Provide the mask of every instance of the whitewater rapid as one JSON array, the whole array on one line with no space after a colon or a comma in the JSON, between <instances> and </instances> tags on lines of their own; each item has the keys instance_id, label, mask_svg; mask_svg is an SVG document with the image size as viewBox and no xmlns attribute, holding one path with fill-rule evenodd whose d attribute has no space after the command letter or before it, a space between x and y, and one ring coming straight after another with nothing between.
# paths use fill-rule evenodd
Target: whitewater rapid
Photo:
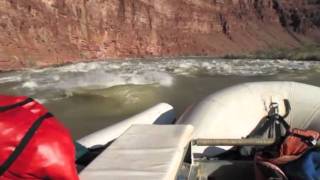
<instances>
[{"instance_id":1,"label":"whitewater rapid","mask_svg":"<svg viewBox=\"0 0 320 180\"><path fill-rule=\"evenodd\" d=\"M159 60L142 60L120 61L105 61L85 63L81 63L51 68L26 70L14 73L4 73L0 74L0 84L18 82L20 83L13 89L36 90L50 90L55 89L64 90L82 87L105 88L119 85L134 84L138 85L153 84L157 84L161 86L171 86L174 82L174 75L193 76L206 75L211 76L218 75L231 76L229 75L244 76L265 76L274 75L280 72L288 72L309 71L311 70L320 71L320 62L306 61L274 60L230 60L208 59L161 59Z\"/></svg>"}]
</instances>

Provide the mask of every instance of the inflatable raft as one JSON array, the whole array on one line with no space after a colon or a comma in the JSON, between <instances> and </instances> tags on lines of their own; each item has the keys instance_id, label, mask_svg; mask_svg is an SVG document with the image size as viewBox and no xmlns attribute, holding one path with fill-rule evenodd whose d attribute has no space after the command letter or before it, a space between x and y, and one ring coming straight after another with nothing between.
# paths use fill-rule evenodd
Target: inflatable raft
<instances>
[{"instance_id":1,"label":"inflatable raft","mask_svg":"<svg viewBox=\"0 0 320 180\"><path fill-rule=\"evenodd\" d=\"M223 174L233 175L233 177L253 177L247 169L253 168L252 162L238 162L226 160L222 160L211 162L205 157L213 157L227 151L233 147L232 142L225 146L202 146L192 145L191 141L198 139L239 139L247 137L271 111L270 104L277 104L279 115L285 116L284 120L293 128L308 129L320 131L320 88L314 86L293 82L257 82L242 84L225 89L211 95L187 109L175 124L169 125L174 119L172 106L165 104L161 104L146 111L134 117L80 139L78 142L87 147L104 144L117 139L108 147L80 173L81 179L171 179L180 178L184 179L205 178L227 179ZM157 120L166 125L156 125ZM286 115L289 109L290 113ZM230 168L222 168L226 166Z\"/></svg>"}]
</instances>

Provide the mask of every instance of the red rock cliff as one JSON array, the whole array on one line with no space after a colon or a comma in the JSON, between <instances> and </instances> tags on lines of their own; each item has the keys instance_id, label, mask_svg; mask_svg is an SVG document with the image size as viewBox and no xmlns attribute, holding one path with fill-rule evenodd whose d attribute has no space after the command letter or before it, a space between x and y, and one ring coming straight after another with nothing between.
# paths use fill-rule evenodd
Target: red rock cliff
<instances>
[{"instance_id":1,"label":"red rock cliff","mask_svg":"<svg viewBox=\"0 0 320 180\"><path fill-rule=\"evenodd\" d=\"M0 69L7 69L40 66L95 59L131 57L176 56L201 55L219 55L245 53L272 48L287 47L297 47L302 43L320 41L319 27L320 23L320 0L315 0L0 0Z\"/></svg>"}]
</instances>

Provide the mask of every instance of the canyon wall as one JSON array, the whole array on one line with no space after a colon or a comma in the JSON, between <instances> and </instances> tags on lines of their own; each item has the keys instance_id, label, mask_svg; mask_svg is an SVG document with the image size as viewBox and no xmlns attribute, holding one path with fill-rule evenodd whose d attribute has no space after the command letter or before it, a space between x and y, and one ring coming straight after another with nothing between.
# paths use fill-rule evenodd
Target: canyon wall
<instances>
[{"instance_id":1,"label":"canyon wall","mask_svg":"<svg viewBox=\"0 0 320 180\"><path fill-rule=\"evenodd\" d=\"M53 65L78 61L89 61L98 59L146 57L206 56L220 56L228 54L240 54L275 48L294 48L306 43L320 43L320 0L314 0L0 0L0 69L4 70Z\"/></svg>"}]
</instances>

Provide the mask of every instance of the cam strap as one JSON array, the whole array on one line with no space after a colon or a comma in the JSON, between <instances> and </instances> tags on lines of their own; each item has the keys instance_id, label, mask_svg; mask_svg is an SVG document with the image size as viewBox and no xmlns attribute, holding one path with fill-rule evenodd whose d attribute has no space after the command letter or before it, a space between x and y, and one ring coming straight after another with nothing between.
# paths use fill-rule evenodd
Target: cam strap
<instances>
[{"instance_id":1,"label":"cam strap","mask_svg":"<svg viewBox=\"0 0 320 180\"><path fill-rule=\"evenodd\" d=\"M3 112L17 107L22 106L29 103L33 101L33 99L29 97L22 101L14 104L4 106L0 106L0 112Z\"/></svg>"},{"instance_id":2,"label":"cam strap","mask_svg":"<svg viewBox=\"0 0 320 180\"><path fill-rule=\"evenodd\" d=\"M10 167L23 151L27 145L30 141L33 136L44 120L54 116L50 113L47 113L41 116L35 121L34 122L25 135L15 149L4 162L0 167L0 176L2 176Z\"/></svg>"},{"instance_id":3,"label":"cam strap","mask_svg":"<svg viewBox=\"0 0 320 180\"><path fill-rule=\"evenodd\" d=\"M312 147L316 145L317 141L314 137L310 136L306 136L299 134L291 132L288 134L291 135L301 139L301 141L308 145L310 147Z\"/></svg>"}]
</instances>

